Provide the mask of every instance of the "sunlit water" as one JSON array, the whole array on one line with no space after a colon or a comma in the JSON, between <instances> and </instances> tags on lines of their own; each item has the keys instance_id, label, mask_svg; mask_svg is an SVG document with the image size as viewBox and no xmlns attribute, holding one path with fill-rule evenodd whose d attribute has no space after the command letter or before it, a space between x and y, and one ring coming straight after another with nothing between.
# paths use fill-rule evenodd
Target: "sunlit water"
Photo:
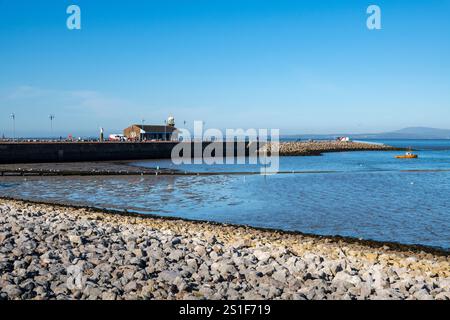
<instances>
[{"instance_id":1,"label":"sunlit water","mask_svg":"<svg viewBox=\"0 0 450 320\"><path fill-rule=\"evenodd\" d=\"M350 236L361 238L450 248L450 144L446 141L399 141L398 146L411 146L419 151L420 158L413 160L398 160L393 157L400 152L355 152L326 154L319 157L284 157L280 159L280 169L284 174L265 176L257 174L230 175L226 172L259 172L259 165L181 165L173 168L193 172L221 172L222 174L206 176L196 176L94 177L0 178L0 194L23 198L85 204L105 208L124 209L153 214L248 225L298 231L317 234ZM161 160L136 163L150 167L173 167L170 161Z\"/></svg>"}]
</instances>

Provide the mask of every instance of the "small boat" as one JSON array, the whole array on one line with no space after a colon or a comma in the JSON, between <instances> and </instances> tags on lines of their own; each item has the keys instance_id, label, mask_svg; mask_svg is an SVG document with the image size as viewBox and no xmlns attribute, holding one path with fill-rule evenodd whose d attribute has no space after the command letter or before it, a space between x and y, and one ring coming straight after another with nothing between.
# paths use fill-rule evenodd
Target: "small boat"
<instances>
[{"instance_id":1,"label":"small boat","mask_svg":"<svg viewBox=\"0 0 450 320\"><path fill-rule=\"evenodd\" d=\"M418 158L418 155L416 154L411 153L413 152L406 152L405 155L399 155L394 158L401 159L413 159Z\"/></svg>"}]
</instances>

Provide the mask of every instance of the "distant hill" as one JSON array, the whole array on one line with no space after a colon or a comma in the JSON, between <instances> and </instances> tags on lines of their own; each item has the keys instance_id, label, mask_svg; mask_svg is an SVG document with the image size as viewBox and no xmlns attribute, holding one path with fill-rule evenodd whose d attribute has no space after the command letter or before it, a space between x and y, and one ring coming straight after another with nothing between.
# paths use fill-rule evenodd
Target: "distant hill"
<instances>
[{"instance_id":1,"label":"distant hill","mask_svg":"<svg viewBox=\"0 0 450 320\"><path fill-rule=\"evenodd\" d=\"M408 127L395 131L382 133L368 134L353 134L349 133L331 134L309 135L288 135L282 136L282 138L295 140L298 139L334 139L340 136L348 136L354 139L450 139L450 129L440 129L424 127Z\"/></svg>"},{"instance_id":2,"label":"distant hill","mask_svg":"<svg viewBox=\"0 0 450 320\"><path fill-rule=\"evenodd\" d=\"M431 139L450 139L450 130L448 129L440 129L424 127L408 127L410 128L405 128L391 133L391 134L396 135L409 136L413 136L414 138Z\"/></svg>"}]
</instances>

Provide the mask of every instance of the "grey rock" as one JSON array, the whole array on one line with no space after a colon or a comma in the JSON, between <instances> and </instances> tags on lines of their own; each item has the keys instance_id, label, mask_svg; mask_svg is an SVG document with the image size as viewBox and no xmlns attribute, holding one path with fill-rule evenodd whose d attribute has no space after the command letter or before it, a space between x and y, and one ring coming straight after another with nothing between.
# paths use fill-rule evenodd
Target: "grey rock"
<instances>
[{"instance_id":1,"label":"grey rock","mask_svg":"<svg viewBox=\"0 0 450 320\"><path fill-rule=\"evenodd\" d=\"M200 256L202 256L206 255L206 250L204 246L198 245L194 247L194 252Z\"/></svg>"},{"instance_id":2,"label":"grey rock","mask_svg":"<svg viewBox=\"0 0 450 320\"><path fill-rule=\"evenodd\" d=\"M175 261L179 261L183 256L183 251L179 250L174 250L166 257L170 260Z\"/></svg>"},{"instance_id":3,"label":"grey rock","mask_svg":"<svg viewBox=\"0 0 450 320\"><path fill-rule=\"evenodd\" d=\"M435 297L436 300L450 300L450 292L440 292L442 293L438 293Z\"/></svg>"},{"instance_id":4,"label":"grey rock","mask_svg":"<svg viewBox=\"0 0 450 320\"><path fill-rule=\"evenodd\" d=\"M285 270L281 269L273 273L272 277L276 280L282 283L286 282L286 280L287 272Z\"/></svg>"},{"instance_id":5,"label":"grey rock","mask_svg":"<svg viewBox=\"0 0 450 320\"><path fill-rule=\"evenodd\" d=\"M117 296L117 294L113 292L107 291L106 291L102 293L102 300L116 300Z\"/></svg>"},{"instance_id":6,"label":"grey rock","mask_svg":"<svg viewBox=\"0 0 450 320\"><path fill-rule=\"evenodd\" d=\"M243 294L243 298L246 300L263 300L263 297L261 295L254 292L246 292Z\"/></svg>"},{"instance_id":7,"label":"grey rock","mask_svg":"<svg viewBox=\"0 0 450 320\"><path fill-rule=\"evenodd\" d=\"M173 283L175 280L179 275L179 273L174 271L163 271L158 274L158 279L162 281L164 281L168 283Z\"/></svg>"},{"instance_id":8,"label":"grey rock","mask_svg":"<svg viewBox=\"0 0 450 320\"><path fill-rule=\"evenodd\" d=\"M339 271L334 277L331 284L339 288L340 288L344 287L345 289L344 290L349 288L353 286L358 286L361 282L361 280L359 276L355 275L351 275L344 271Z\"/></svg>"},{"instance_id":9,"label":"grey rock","mask_svg":"<svg viewBox=\"0 0 450 320\"><path fill-rule=\"evenodd\" d=\"M261 262L267 262L270 258L271 257L270 253L263 251L259 250L255 250L253 253L254 256Z\"/></svg>"},{"instance_id":10,"label":"grey rock","mask_svg":"<svg viewBox=\"0 0 450 320\"><path fill-rule=\"evenodd\" d=\"M235 274L237 271L237 270L234 265L230 264L226 262L216 262L211 265L211 271L215 272L219 272L221 275L226 277L226 276Z\"/></svg>"},{"instance_id":11,"label":"grey rock","mask_svg":"<svg viewBox=\"0 0 450 320\"><path fill-rule=\"evenodd\" d=\"M102 291L100 288L91 286L87 286L83 292L86 297L90 300L94 300L101 299L103 295Z\"/></svg>"},{"instance_id":12,"label":"grey rock","mask_svg":"<svg viewBox=\"0 0 450 320\"><path fill-rule=\"evenodd\" d=\"M6 296L10 299L19 299L22 293L22 291L19 286L14 285L10 284L12 285L7 285L0 290L5 293L6 293Z\"/></svg>"},{"instance_id":13,"label":"grey rock","mask_svg":"<svg viewBox=\"0 0 450 320\"><path fill-rule=\"evenodd\" d=\"M129 283L125 285L124 290L124 291L128 293L132 291L136 291L137 289L137 283L134 281L130 281Z\"/></svg>"},{"instance_id":14,"label":"grey rock","mask_svg":"<svg viewBox=\"0 0 450 320\"><path fill-rule=\"evenodd\" d=\"M68 235L69 241L74 245L79 245L83 244L83 238L77 235Z\"/></svg>"},{"instance_id":15,"label":"grey rock","mask_svg":"<svg viewBox=\"0 0 450 320\"><path fill-rule=\"evenodd\" d=\"M256 267L256 271L266 275L272 275L275 270L276 269L272 266L274 265L261 265Z\"/></svg>"}]
</instances>

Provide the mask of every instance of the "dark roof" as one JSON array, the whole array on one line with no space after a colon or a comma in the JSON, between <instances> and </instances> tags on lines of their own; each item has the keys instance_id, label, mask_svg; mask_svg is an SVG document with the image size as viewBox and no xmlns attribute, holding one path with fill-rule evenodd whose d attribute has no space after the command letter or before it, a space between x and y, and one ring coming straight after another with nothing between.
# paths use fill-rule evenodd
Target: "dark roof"
<instances>
[{"instance_id":1,"label":"dark roof","mask_svg":"<svg viewBox=\"0 0 450 320\"><path fill-rule=\"evenodd\" d=\"M141 129L142 129L147 133L170 133L176 130L176 128L171 126L157 125L143 125L145 126L135 124L134 126L138 127Z\"/></svg>"}]
</instances>

